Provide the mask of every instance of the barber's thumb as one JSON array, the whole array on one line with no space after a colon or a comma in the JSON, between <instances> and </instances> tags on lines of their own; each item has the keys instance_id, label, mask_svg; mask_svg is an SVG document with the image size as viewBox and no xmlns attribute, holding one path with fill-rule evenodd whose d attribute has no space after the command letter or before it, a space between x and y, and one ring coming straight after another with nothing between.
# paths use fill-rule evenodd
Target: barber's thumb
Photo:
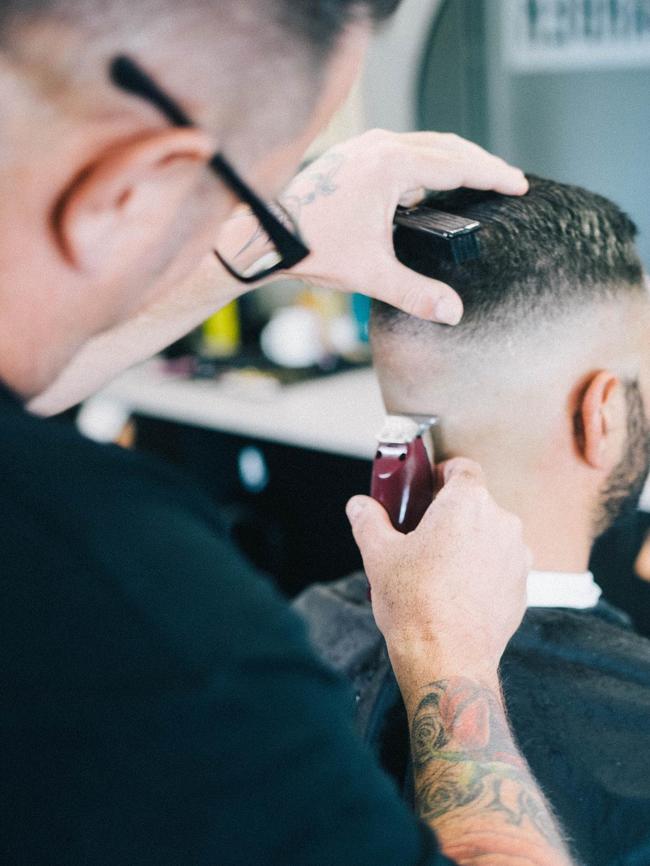
<instances>
[{"instance_id":1,"label":"barber's thumb","mask_svg":"<svg viewBox=\"0 0 650 866\"><path fill-rule=\"evenodd\" d=\"M346 507L346 512L351 525L352 531L363 558L372 558L375 552L380 552L391 540L397 534L384 507L371 497L358 495L349 500Z\"/></svg>"},{"instance_id":2,"label":"barber's thumb","mask_svg":"<svg viewBox=\"0 0 650 866\"><path fill-rule=\"evenodd\" d=\"M485 486L486 482L485 476L482 467L476 462L467 458L459 457L446 460L442 463L438 464L437 469L442 478L444 485L448 485L452 483L471 483Z\"/></svg>"},{"instance_id":3,"label":"barber's thumb","mask_svg":"<svg viewBox=\"0 0 650 866\"><path fill-rule=\"evenodd\" d=\"M454 290L444 282L424 276L403 265L393 257L386 262L379 278L373 280L373 295L413 316L427 320L455 326L461 320L463 313L462 301Z\"/></svg>"}]
</instances>

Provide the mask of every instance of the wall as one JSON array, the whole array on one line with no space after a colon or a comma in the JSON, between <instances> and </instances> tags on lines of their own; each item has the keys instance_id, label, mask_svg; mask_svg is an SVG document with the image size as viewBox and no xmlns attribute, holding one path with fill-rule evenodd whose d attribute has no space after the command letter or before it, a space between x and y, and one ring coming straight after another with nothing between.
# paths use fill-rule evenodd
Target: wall
<instances>
[{"instance_id":1,"label":"wall","mask_svg":"<svg viewBox=\"0 0 650 866\"><path fill-rule=\"evenodd\" d=\"M507 0L485 2L488 59L486 69L489 97L487 143L508 158L536 173L585 186L614 200L630 214L640 228L639 248L646 265L650 268L650 207L647 200L650 187L650 161L647 156L650 139L650 45L643 46L626 61L626 48L613 49L609 61L582 68L579 63L572 69L519 72L508 67Z\"/></svg>"},{"instance_id":2,"label":"wall","mask_svg":"<svg viewBox=\"0 0 650 866\"><path fill-rule=\"evenodd\" d=\"M650 267L650 160L647 155L650 142L650 69L613 70L517 76L511 83L512 115L508 155L536 173L579 184L604 194L624 207L640 227L639 249L646 265Z\"/></svg>"},{"instance_id":3,"label":"wall","mask_svg":"<svg viewBox=\"0 0 650 866\"><path fill-rule=\"evenodd\" d=\"M376 36L370 50L362 83L363 100L368 127L382 127L399 131L407 131L417 128L417 87L421 62L433 20L442 0L404 0L395 16Z\"/></svg>"}]
</instances>

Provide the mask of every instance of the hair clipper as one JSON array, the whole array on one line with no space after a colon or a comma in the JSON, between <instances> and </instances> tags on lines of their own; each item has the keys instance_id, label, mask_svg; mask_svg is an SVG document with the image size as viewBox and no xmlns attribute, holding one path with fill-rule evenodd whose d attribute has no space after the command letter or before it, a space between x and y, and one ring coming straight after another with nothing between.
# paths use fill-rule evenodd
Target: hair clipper
<instances>
[{"instance_id":1,"label":"hair clipper","mask_svg":"<svg viewBox=\"0 0 650 866\"><path fill-rule=\"evenodd\" d=\"M433 463L434 459L431 428L437 421L436 416L402 415L387 415L384 427L378 436L378 446L372 469L371 496L384 506L394 527L399 531L407 533L415 529L433 499L434 489Z\"/></svg>"},{"instance_id":2,"label":"hair clipper","mask_svg":"<svg viewBox=\"0 0 650 866\"><path fill-rule=\"evenodd\" d=\"M384 506L394 527L401 532L407 533L415 529L434 497L434 439L432 431L439 419L433 415L417 415L389 414L378 438L378 446L372 469L371 496ZM481 226L478 221L438 210L425 201L412 208L398 207L394 217L395 231L410 232L425 235L432 255L452 261L458 265L479 258L480 248L477 235Z\"/></svg>"},{"instance_id":3,"label":"hair clipper","mask_svg":"<svg viewBox=\"0 0 650 866\"><path fill-rule=\"evenodd\" d=\"M436 209L430 203L424 202L410 208L398 207L394 216L394 226L396 231L419 234L425 238L429 256L461 265L480 257L480 245L478 235L481 225L478 221Z\"/></svg>"}]
</instances>

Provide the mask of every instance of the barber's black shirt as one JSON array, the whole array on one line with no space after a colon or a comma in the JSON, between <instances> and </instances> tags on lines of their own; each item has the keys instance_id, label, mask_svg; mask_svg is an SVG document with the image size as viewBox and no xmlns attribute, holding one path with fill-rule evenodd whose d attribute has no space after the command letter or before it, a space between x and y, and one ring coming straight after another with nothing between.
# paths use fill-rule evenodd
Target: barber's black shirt
<instances>
[{"instance_id":1,"label":"barber's black shirt","mask_svg":"<svg viewBox=\"0 0 650 866\"><path fill-rule=\"evenodd\" d=\"M211 504L182 476L152 459L86 441L68 427L31 418L6 391L1 391L0 406L0 860L4 864L201 866L312 866L446 864L428 828L418 824L358 741L349 721L347 687L312 655L297 618L224 539Z\"/></svg>"}]
</instances>

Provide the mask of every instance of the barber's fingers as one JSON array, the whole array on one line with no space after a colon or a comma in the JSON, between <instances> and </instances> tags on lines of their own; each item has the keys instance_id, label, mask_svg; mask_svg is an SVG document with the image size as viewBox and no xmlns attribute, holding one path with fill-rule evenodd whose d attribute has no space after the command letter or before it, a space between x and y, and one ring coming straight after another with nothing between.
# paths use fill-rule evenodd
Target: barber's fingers
<instances>
[{"instance_id":1,"label":"barber's fingers","mask_svg":"<svg viewBox=\"0 0 650 866\"><path fill-rule=\"evenodd\" d=\"M470 151L449 151L436 148L416 147L410 146L405 148L403 174L407 189L416 186L423 186L435 190L451 190L460 187L466 187L482 190L491 190L510 195L522 195L528 190L528 182L521 170L506 163L500 158L481 150L477 153Z\"/></svg>"},{"instance_id":2,"label":"barber's fingers","mask_svg":"<svg viewBox=\"0 0 650 866\"><path fill-rule=\"evenodd\" d=\"M422 186L417 187L400 192L399 201L399 205L409 208L413 207L422 201L427 195L427 189Z\"/></svg>"},{"instance_id":3,"label":"barber's fingers","mask_svg":"<svg viewBox=\"0 0 650 866\"><path fill-rule=\"evenodd\" d=\"M387 513L382 505L369 496L354 496L347 504L346 513L350 522L354 538L360 551L367 571L372 571L373 564L386 554L391 545L403 537L393 528Z\"/></svg>"},{"instance_id":4,"label":"barber's fingers","mask_svg":"<svg viewBox=\"0 0 650 866\"><path fill-rule=\"evenodd\" d=\"M417 131L413 132L398 133L399 140L410 145L452 151L463 151L478 154L487 154L505 163L503 159L491 153L476 143L454 133L431 131Z\"/></svg>"},{"instance_id":5,"label":"barber's fingers","mask_svg":"<svg viewBox=\"0 0 650 866\"><path fill-rule=\"evenodd\" d=\"M374 263L371 280L369 279L365 293L378 300L383 301L415 317L451 325L457 324L462 317L463 311L462 301L454 290L445 283L419 274L403 265L393 256L387 255Z\"/></svg>"},{"instance_id":6,"label":"barber's fingers","mask_svg":"<svg viewBox=\"0 0 650 866\"><path fill-rule=\"evenodd\" d=\"M449 506L469 507L471 503L480 505L489 498L485 476L479 464L466 458L454 458L436 465L436 470L438 489L434 502L424 514L417 531L429 532L431 528L438 520L440 509Z\"/></svg>"},{"instance_id":7,"label":"barber's fingers","mask_svg":"<svg viewBox=\"0 0 650 866\"><path fill-rule=\"evenodd\" d=\"M391 144L398 148L404 148L405 168L413 170L416 165L414 160L417 153L423 158L425 172L429 163L431 173L427 178L421 176L421 170L418 165L415 184L436 190L449 189L464 186L480 189L493 189L504 194L519 195L527 191L529 185L524 173L501 158L487 151L478 145L452 133L418 132L396 135ZM445 176L440 171L445 165L447 161L446 175L448 185L442 185ZM410 155L406 159L407 148Z\"/></svg>"}]
</instances>

